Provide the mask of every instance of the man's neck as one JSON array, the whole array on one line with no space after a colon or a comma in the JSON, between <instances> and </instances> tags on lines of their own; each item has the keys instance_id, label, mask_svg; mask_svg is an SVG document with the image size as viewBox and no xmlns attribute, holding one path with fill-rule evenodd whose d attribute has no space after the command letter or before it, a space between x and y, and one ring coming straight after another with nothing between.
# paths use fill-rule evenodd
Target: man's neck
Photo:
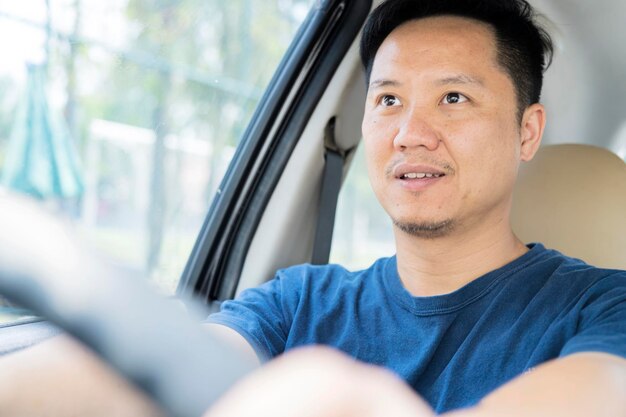
<instances>
[{"instance_id":1,"label":"man's neck","mask_svg":"<svg viewBox=\"0 0 626 417\"><path fill-rule=\"evenodd\" d=\"M396 240L398 272L406 289L414 296L432 296L450 293L487 273L505 265L524 254L528 249L513 233L507 221L489 228L483 228L481 232L469 232L431 239L417 238L395 228L394 232Z\"/></svg>"}]
</instances>

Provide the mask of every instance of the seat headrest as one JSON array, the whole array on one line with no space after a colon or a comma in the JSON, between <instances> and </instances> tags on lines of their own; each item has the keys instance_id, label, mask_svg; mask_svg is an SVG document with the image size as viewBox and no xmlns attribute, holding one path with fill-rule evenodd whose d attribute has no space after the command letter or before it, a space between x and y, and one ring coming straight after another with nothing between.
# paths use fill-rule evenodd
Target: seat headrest
<instances>
[{"instance_id":1,"label":"seat headrest","mask_svg":"<svg viewBox=\"0 0 626 417\"><path fill-rule=\"evenodd\" d=\"M513 198L513 206L511 220L513 229L519 238L526 243L533 242L542 242L548 247L556 249L569 256L579 258L593 265L609 268L626 269L626 163L608 150L586 145L553 145L540 148L534 159L521 167Z\"/></svg>"}]
</instances>

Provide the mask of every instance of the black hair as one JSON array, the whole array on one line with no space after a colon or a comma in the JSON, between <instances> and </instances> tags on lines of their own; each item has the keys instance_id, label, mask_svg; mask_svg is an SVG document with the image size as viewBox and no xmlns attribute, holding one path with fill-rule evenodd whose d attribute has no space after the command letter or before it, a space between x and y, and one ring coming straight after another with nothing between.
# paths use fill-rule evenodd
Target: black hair
<instances>
[{"instance_id":1,"label":"black hair","mask_svg":"<svg viewBox=\"0 0 626 417\"><path fill-rule=\"evenodd\" d=\"M375 56L382 43L394 29L406 22L428 17L449 15L469 18L488 24L494 30L496 41L498 63L507 73L511 79L516 90L519 113L520 117L527 106L539 102L543 80L543 74L552 61L553 45L550 35L536 21L537 14L526 0L387 0L376 8L369 17L364 27L360 45L360 54L368 85Z\"/></svg>"}]
</instances>

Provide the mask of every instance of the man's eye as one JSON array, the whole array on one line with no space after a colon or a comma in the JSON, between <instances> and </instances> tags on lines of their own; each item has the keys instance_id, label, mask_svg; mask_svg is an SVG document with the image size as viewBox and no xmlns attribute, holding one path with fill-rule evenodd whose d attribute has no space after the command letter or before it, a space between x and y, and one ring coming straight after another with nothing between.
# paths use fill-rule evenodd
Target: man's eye
<instances>
[{"instance_id":1,"label":"man's eye","mask_svg":"<svg viewBox=\"0 0 626 417\"><path fill-rule=\"evenodd\" d=\"M380 100L380 104L384 106L385 107L389 107L398 106L401 104L399 99L395 96L391 95L383 95Z\"/></svg>"},{"instance_id":2,"label":"man's eye","mask_svg":"<svg viewBox=\"0 0 626 417\"><path fill-rule=\"evenodd\" d=\"M443 104L457 104L462 103L468 101L467 97L466 97L462 94L454 92L445 95L441 102Z\"/></svg>"}]
</instances>

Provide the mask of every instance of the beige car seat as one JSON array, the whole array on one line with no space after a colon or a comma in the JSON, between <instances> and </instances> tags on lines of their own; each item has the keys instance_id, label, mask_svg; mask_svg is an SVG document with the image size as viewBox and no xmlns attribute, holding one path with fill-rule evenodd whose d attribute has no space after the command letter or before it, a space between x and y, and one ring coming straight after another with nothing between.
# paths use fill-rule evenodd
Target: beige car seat
<instances>
[{"instance_id":1,"label":"beige car seat","mask_svg":"<svg viewBox=\"0 0 626 417\"><path fill-rule=\"evenodd\" d=\"M593 265L610 268L626 269L626 163L608 150L586 145L554 145L542 147L532 161L522 165L513 198L512 226L518 237L525 242L542 242L547 247L556 249L570 256L582 259Z\"/></svg>"}]
</instances>

